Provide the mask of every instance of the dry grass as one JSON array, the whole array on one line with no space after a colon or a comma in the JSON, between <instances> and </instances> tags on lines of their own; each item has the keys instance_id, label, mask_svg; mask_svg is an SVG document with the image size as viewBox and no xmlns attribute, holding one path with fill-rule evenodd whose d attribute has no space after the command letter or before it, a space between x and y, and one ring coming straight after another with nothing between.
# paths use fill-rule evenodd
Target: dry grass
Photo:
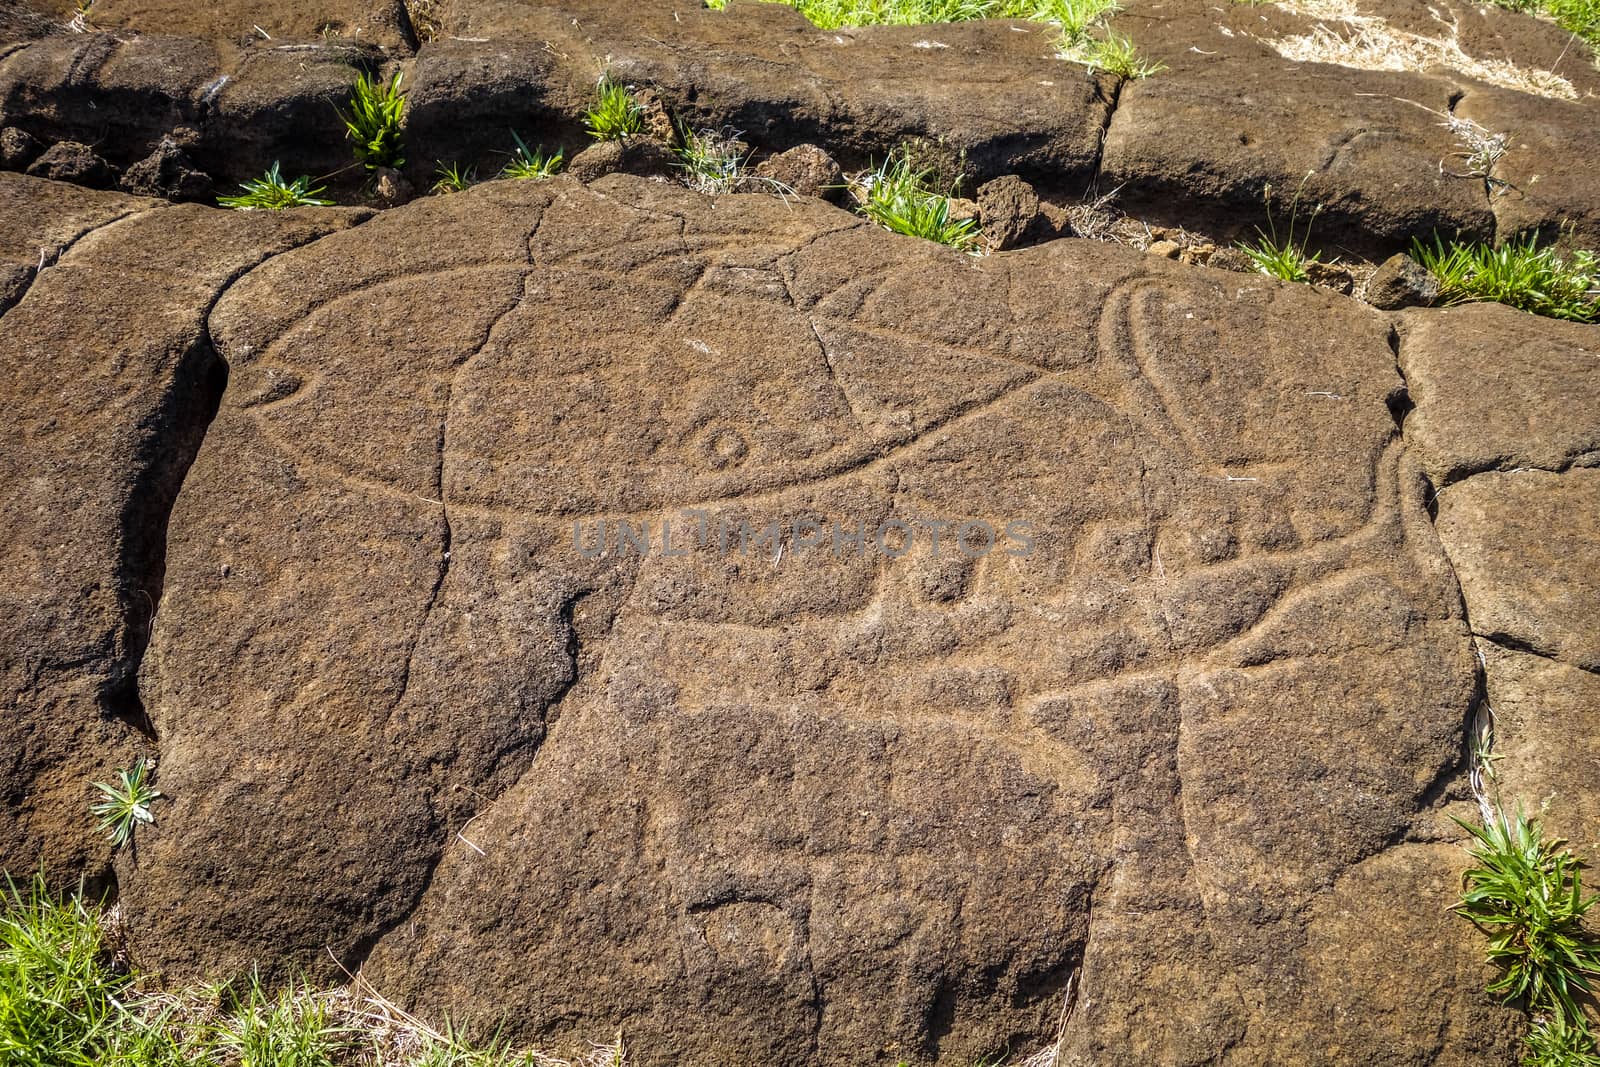
<instances>
[{"instance_id":1,"label":"dry grass","mask_svg":"<svg viewBox=\"0 0 1600 1067\"><path fill-rule=\"evenodd\" d=\"M1361 13L1354 0L1283 0L1279 4L1285 11L1320 20L1311 33L1265 41L1281 55L1296 62L1327 63L1369 70L1396 71L1419 71L1434 67L1445 67L1499 86L1543 96L1571 100L1579 96L1570 81L1551 71L1520 66L1506 60L1480 60L1464 52L1454 29L1446 36L1432 37L1392 28L1384 17Z\"/></svg>"}]
</instances>

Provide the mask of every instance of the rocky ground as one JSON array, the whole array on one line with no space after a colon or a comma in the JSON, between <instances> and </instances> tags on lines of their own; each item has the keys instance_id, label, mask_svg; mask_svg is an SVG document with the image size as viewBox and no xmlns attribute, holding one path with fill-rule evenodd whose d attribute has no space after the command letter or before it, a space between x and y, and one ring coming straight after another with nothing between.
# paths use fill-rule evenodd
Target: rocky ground
<instances>
[{"instance_id":1,"label":"rocky ground","mask_svg":"<svg viewBox=\"0 0 1600 1067\"><path fill-rule=\"evenodd\" d=\"M318 0L276 4L26 0L0 14L0 344L13 430L0 454L0 695L16 709L0 723L0 866L116 890L137 956L173 979L264 968L360 971L388 994L435 1015L506 1017L508 1036L558 1045L625 1035L638 1062L700 1064L965 1063L1056 1044L1061 1064L1513 1063L1526 1020L1484 991L1483 935L1451 911L1467 861L1453 816L1473 818L1467 738L1493 707L1501 789L1593 857L1600 849L1600 330L1489 304L1383 311L1348 295L1193 262L1263 222L1263 185L1324 203L1317 235L1351 263L1373 262L1436 229L1484 239L1538 232L1578 248L1600 246L1600 69L1553 24L1491 8L1402 3L1353 15L1456 46L1472 63L1377 71L1286 56L1329 21L1301 8L1138 0L1114 24L1168 69L1132 82L1062 61L1040 25L1013 21L820 31L784 5L580 0L435 4ZM425 190L440 159L497 171L512 138L577 147L602 68L695 127L735 127L759 159L812 143L850 170L918 137L965 170L994 250L980 257L888 232L818 196L704 195L623 154L571 176L384 201L362 185L338 113L359 68L404 74L408 185ZM156 821L116 855L88 814L90 784L146 756L156 758ZM238 213L209 205L277 160L287 174L326 174L340 207ZM1076 237L1071 212L1114 190L1141 247ZM1504 156L1472 173L1452 116L1509 134Z\"/></svg>"}]
</instances>

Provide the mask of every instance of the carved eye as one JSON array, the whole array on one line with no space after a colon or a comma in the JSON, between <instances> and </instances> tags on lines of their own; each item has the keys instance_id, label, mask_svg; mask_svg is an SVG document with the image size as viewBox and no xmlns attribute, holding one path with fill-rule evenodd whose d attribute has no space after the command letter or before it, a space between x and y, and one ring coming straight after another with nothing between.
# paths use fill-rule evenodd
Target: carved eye
<instances>
[{"instance_id":1,"label":"carved eye","mask_svg":"<svg viewBox=\"0 0 1600 1067\"><path fill-rule=\"evenodd\" d=\"M737 430L731 427L712 428L702 439L701 450L709 466L715 471L739 464L748 455L748 445L743 435Z\"/></svg>"}]
</instances>

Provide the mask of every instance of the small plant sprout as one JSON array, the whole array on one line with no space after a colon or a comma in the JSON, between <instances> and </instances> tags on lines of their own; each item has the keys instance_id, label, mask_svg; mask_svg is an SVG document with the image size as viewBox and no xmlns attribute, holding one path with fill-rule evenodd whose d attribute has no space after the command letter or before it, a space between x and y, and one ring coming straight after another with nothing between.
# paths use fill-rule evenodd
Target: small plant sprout
<instances>
[{"instance_id":1,"label":"small plant sprout","mask_svg":"<svg viewBox=\"0 0 1600 1067\"><path fill-rule=\"evenodd\" d=\"M369 170L400 167L405 162L401 154L401 125L405 103L401 87L402 75L398 70L387 83L366 74L361 75L353 86L348 115L341 112L356 159Z\"/></svg>"},{"instance_id":2,"label":"small plant sprout","mask_svg":"<svg viewBox=\"0 0 1600 1067\"><path fill-rule=\"evenodd\" d=\"M91 28L89 20L95 0L74 0L74 15L65 26L70 32L81 33L87 32Z\"/></svg>"},{"instance_id":3,"label":"small plant sprout","mask_svg":"<svg viewBox=\"0 0 1600 1067\"><path fill-rule=\"evenodd\" d=\"M644 112L627 86L602 78L599 84L597 104L585 114L585 126L590 135L599 140L619 140L638 134L643 130Z\"/></svg>"},{"instance_id":4,"label":"small plant sprout","mask_svg":"<svg viewBox=\"0 0 1600 1067\"><path fill-rule=\"evenodd\" d=\"M977 223L971 219L951 220L951 198L928 187L929 171L915 169L903 153L897 153L878 168L855 180L856 192L862 213L874 222L893 232L940 242L962 251L976 252L980 239Z\"/></svg>"},{"instance_id":5,"label":"small plant sprout","mask_svg":"<svg viewBox=\"0 0 1600 1067\"><path fill-rule=\"evenodd\" d=\"M1506 154L1509 144L1509 135L1502 133L1494 133L1478 123L1463 117L1448 115L1442 124L1455 136L1458 150L1449 157L1463 161L1466 171L1453 176L1490 179L1492 168ZM1445 162L1440 160L1440 172L1445 173Z\"/></svg>"},{"instance_id":6,"label":"small plant sprout","mask_svg":"<svg viewBox=\"0 0 1600 1067\"><path fill-rule=\"evenodd\" d=\"M1436 234L1432 242L1414 241L1411 255L1438 279L1441 299L1449 305L1475 301L1494 301L1543 316L1583 323L1600 323L1600 255L1580 249L1564 256L1551 247L1539 248L1535 236L1505 242L1498 247L1477 244L1445 241Z\"/></svg>"},{"instance_id":7,"label":"small plant sprout","mask_svg":"<svg viewBox=\"0 0 1600 1067\"><path fill-rule=\"evenodd\" d=\"M512 134L516 147L511 159L501 171L500 177L524 180L543 180L552 177L561 167L564 156L559 148L553 155L545 155L542 146L531 150L514 130Z\"/></svg>"},{"instance_id":8,"label":"small plant sprout","mask_svg":"<svg viewBox=\"0 0 1600 1067\"><path fill-rule=\"evenodd\" d=\"M1291 211L1287 233L1281 237L1277 232L1271 204L1272 184L1263 187L1263 200L1267 210L1268 228L1265 232L1257 227L1258 240L1253 243L1240 242L1236 246L1252 263L1259 272L1288 281L1309 282L1308 266L1319 261L1321 253L1308 253L1307 249L1312 225L1322 209L1320 203L1310 212L1303 234L1297 234L1299 207L1306 182L1310 176L1309 172L1301 181L1291 202Z\"/></svg>"},{"instance_id":9,"label":"small plant sprout","mask_svg":"<svg viewBox=\"0 0 1600 1067\"><path fill-rule=\"evenodd\" d=\"M94 783L94 787L105 796L91 807L93 814L100 816L100 829L107 832L114 847L121 848L131 843L136 826L141 823L153 826L155 819L148 806L163 795L151 786L149 779L152 768L151 761L139 759L132 767L117 771L118 783L114 785L101 782Z\"/></svg>"},{"instance_id":10,"label":"small plant sprout","mask_svg":"<svg viewBox=\"0 0 1600 1067\"><path fill-rule=\"evenodd\" d=\"M285 182L280 174L280 163L276 160L262 178L242 183L244 192L238 195L218 197L219 206L241 210L280 210L303 206L329 206L333 201L316 198L323 191L322 187L310 188L310 178L302 176L291 182Z\"/></svg>"},{"instance_id":11,"label":"small plant sprout","mask_svg":"<svg viewBox=\"0 0 1600 1067\"><path fill-rule=\"evenodd\" d=\"M447 164L436 160L435 181L430 190L435 193L446 193L463 191L476 181L476 168L464 168L458 163Z\"/></svg>"}]
</instances>

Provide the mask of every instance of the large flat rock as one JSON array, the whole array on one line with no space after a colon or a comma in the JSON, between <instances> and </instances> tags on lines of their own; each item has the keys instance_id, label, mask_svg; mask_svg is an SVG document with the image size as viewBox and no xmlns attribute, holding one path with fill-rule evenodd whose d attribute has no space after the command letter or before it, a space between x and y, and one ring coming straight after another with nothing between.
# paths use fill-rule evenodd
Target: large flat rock
<instances>
[{"instance_id":1,"label":"large flat rock","mask_svg":"<svg viewBox=\"0 0 1600 1067\"><path fill-rule=\"evenodd\" d=\"M695 128L735 129L759 155L816 142L852 168L879 162L904 141L922 139L965 167L972 184L1016 173L1060 201L1117 192L1119 205L1157 221L1249 239L1271 209L1284 229L1298 189L1304 214L1321 204L1312 244L1333 255L1388 253L1432 232L1486 239L1536 232L1583 246L1600 242L1594 174L1600 77L1581 48L1550 23L1493 8L1392 0L1218 6L1201 0L1137 0L1113 25L1164 71L1130 82L1061 58L1056 28L1022 19L818 30L788 4L737 2L720 11L672 0L462 0L425 9L429 40L418 41L406 9L394 0L303 0L271 6L126 0L103 4L81 34L61 30L65 0L25 0L29 19L55 29L40 39L19 21L14 44L0 44L0 121L43 139L87 142L119 168L144 158L173 129L195 142L190 154L221 187L256 176L276 159L288 174L330 175L343 196L358 191L338 113L358 71L400 72L410 90L405 151L412 184L428 185L440 160L493 175L507 160L514 130L530 144L578 150L600 75L654 91L678 121ZM1506 138L1508 150L1488 174L1472 169L1454 121L1469 119ZM1300 55L1290 44L1317 35L1369 46Z\"/></svg>"},{"instance_id":2,"label":"large flat rock","mask_svg":"<svg viewBox=\"0 0 1600 1067\"><path fill-rule=\"evenodd\" d=\"M1484 471L1530 468L1555 471L1600 465L1600 336L1596 327L1540 318L1495 303L1406 313L1399 317L1397 360L1407 379L1411 412L1406 419L1407 443L1438 487Z\"/></svg>"},{"instance_id":3,"label":"large flat rock","mask_svg":"<svg viewBox=\"0 0 1600 1067\"><path fill-rule=\"evenodd\" d=\"M133 682L161 586L165 516L222 387L223 369L211 349L204 318L212 300L236 274L271 254L338 228L347 216L340 212L280 217L244 216L87 191L14 175L0 175L0 261L22 269L24 283L0 321L0 363L10 395L11 433L0 455L0 518L7 533L0 566L0 694L10 712L0 723L9 799L0 828L0 867L22 875L45 862L60 877L102 874L110 850L88 816L91 780L111 780L114 767L128 765L148 728Z\"/></svg>"},{"instance_id":4,"label":"large flat rock","mask_svg":"<svg viewBox=\"0 0 1600 1067\"><path fill-rule=\"evenodd\" d=\"M1438 529L1458 574L1475 632L1503 644L1538 652L1585 670L1600 671L1600 621L1594 609L1600 598L1600 541L1595 538L1595 523L1600 514L1600 470L1573 470L1563 474L1534 471L1483 474L1457 484L1438 494Z\"/></svg>"},{"instance_id":5,"label":"large flat rock","mask_svg":"<svg viewBox=\"0 0 1600 1067\"><path fill-rule=\"evenodd\" d=\"M595 185L500 183L397 210L262 265L224 293L209 321L231 378L172 513L162 605L139 679L171 801L119 874L137 949L173 977L277 961L330 969L329 954L427 1011L508 1018L511 1036L574 1045L623 1030L643 1062L859 1063L866 1059L955 1062L1048 1041L1070 994L1069 1054L1094 1063L1318 1060L1360 1047L1375 1062L1475 1063L1510 1052L1512 1016L1481 993L1476 933L1447 915L1463 854L1434 840L1439 802L1459 787L1460 732L1476 688L1469 628L1390 408L1401 386L1383 317L1319 292L1072 241L978 260L880 231L830 207L746 195L710 200L648 180L614 177ZM1380 1005L1335 960L1382 980ZM617 537L618 521L649 528L649 550ZM1413 957L1378 950L1373 932L1422 949Z\"/></svg>"}]
</instances>

